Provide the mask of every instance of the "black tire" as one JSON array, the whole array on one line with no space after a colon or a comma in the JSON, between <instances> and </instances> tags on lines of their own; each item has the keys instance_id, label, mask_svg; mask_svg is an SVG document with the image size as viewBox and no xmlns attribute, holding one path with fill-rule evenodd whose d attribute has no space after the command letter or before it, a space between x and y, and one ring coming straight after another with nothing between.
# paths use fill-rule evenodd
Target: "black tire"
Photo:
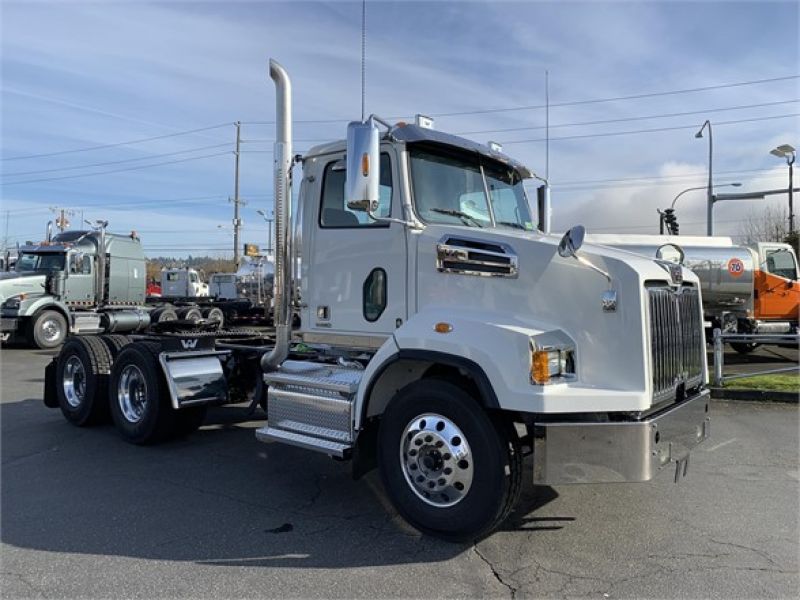
<instances>
[{"instance_id":1,"label":"black tire","mask_svg":"<svg viewBox=\"0 0 800 600\"><path fill-rule=\"evenodd\" d=\"M112 359L107 347L97 337L71 337L65 343L58 357L56 369L56 393L59 406L65 418L71 423L80 427L94 425L108 420L108 376Z\"/></svg>"},{"instance_id":2,"label":"black tire","mask_svg":"<svg viewBox=\"0 0 800 600\"><path fill-rule=\"evenodd\" d=\"M522 453L516 440L501 424L495 423L473 397L456 385L440 379L426 379L408 385L397 393L382 416L379 429L378 460L382 481L393 504L403 518L422 532L450 541L461 542L479 539L498 527L515 505L521 492L522 476ZM463 433L463 439L453 444L457 447L465 442L472 462L471 482L454 505L446 506L428 504L438 495L434 491L426 502L419 494L427 493L414 488L406 478L403 455L406 429L426 415L439 428L438 416L443 417ZM447 474L448 465L452 465L451 472L462 467L463 460L456 461L450 454L444 454L443 462L438 463ZM408 470L409 476L422 471L423 449L428 448L435 452L435 447L426 444L419 447L419 471ZM449 497L442 492L439 501L447 502ZM412 444L406 457L416 450ZM444 488L448 493L455 488Z\"/></svg>"},{"instance_id":3,"label":"black tire","mask_svg":"<svg viewBox=\"0 0 800 600\"><path fill-rule=\"evenodd\" d=\"M199 321L202 317L202 314L199 308L195 307L182 307L177 309L177 313L178 319L193 322Z\"/></svg>"},{"instance_id":4,"label":"black tire","mask_svg":"<svg viewBox=\"0 0 800 600\"><path fill-rule=\"evenodd\" d=\"M152 311L151 316L151 323L158 323L177 320L178 318L177 314L175 310L172 306L163 306L165 307L160 307Z\"/></svg>"},{"instance_id":5,"label":"black tire","mask_svg":"<svg viewBox=\"0 0 800 600\"><path fill-rule=\"evenodd\" d=\"M179 437L188 435L196 431L203 423L206 417L208 406L204 405L201 406L183 408L177 412L175 428L174 434Z\"/></svg>"},{"instance_id":6,"label":"black tire","mask_svg":"<svg viewBox=\"0 0 800 600\"><path fill-rule=\"evenodd\" d=\"M759 345L755 343L746 343L733 342L729 344L738 354L746 355L754 351Z\"/></svg>"},{"instance_id":7,"label":"black tire","mask_svg":"<svg viewBox=\"0 0 800 600\"><path fill-rule=\"evenodd\" d=\"M204 308L202 311L202 317L210 322L215 322L219 323L220 330L224 325L225 320L223 311L218 307L212 307L210 308Z\"/></svg>"},{"instance_id":8,"label":"black tire","mask_svg":"<svg viewBox=\"0 0 800 600\"><path fill-rule=\"evenodd\" d=\"M55 348L62 344L66 338L69 331L67 320L60 312L53 310L43 310L34 316L30 324L29 340L31 344L40 349L50 349Z\"/></svg>"},{"instance_id":9,"label":"black tire","mask_svg":"<svg viewBox=\"0 0 800 600\"><path fill-rule=\"evenodd\" d=\"M133 342L122 349L114 362L109 380L109 405L114 424L122 437L128 442L139 445L153 444L165 440L173 434L177 420L175 411L171 406L166 384L158 360L161 345L151 342Z\"/></svg>"},{"instance_id":10,"label":"black tire","mask_svg":"<svg viewBox=\"0 0 800 600\"><path fill-rule=\"evenodd\" d=\"M131 338L128 336L120 334L101 335L100 338L104 343L110 352L112 359L116 358L122 348L131 342Z\"/></svg>"}]
</instances>

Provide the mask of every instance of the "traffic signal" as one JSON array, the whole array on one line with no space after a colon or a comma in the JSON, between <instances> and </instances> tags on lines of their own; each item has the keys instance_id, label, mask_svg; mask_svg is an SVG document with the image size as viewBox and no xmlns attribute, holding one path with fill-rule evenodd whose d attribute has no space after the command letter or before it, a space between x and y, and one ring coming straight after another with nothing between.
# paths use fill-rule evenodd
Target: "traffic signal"
<instances>
[{"instance_id":1,"label":"traffic signal","mask_svg":"<svg viewBox=\"0 0 800 600\"><path fill-rule=\"evenodd\" d=\"M663 221L666 225L667 233L671 235L679 235L679 225L675 213L675 209L669 208L664 210L662 214Z\"/></svg>"}]
</instances>

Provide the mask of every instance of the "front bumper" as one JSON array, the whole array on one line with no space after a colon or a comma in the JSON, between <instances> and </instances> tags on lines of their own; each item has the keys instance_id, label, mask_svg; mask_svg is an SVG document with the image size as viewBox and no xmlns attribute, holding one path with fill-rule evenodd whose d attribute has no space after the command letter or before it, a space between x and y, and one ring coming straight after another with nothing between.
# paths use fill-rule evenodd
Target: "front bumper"
<instances>
[{"instance_id":1,"label":"front bumper","mask_svg":"<svg viewBox=\"0 0 800 600\"><path fill-rule=\"evenodd\" d=\"M534 483L546 485L576 483L632 482L648 481L667 465L678 463L676 475L681 471L685 472L690 450L709 436L709 390L704 390L698 394L640 421L610 422L574 422L537 424L534 443Z\"/></svg>"},{"instance_id":2,"label":"front bumper","mask_svg":"<svg viewBox=\"0 0 800 600\"><path fill-rule=\"evenodd\" d=\"M10 317L2 317L0 320L0 333L11 333L15 332L18 328L18 319Z\"/></svg>"}]
</instances>

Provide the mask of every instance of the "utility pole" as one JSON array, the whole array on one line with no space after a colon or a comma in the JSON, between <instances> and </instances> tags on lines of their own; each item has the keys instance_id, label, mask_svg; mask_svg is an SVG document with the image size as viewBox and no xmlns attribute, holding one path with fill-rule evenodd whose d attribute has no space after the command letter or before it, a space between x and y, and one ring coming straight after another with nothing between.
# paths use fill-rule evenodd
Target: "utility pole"
<instances>
[{"instance_id":1,"label":"utility pole","mask_svg":"<svg viewBox=\"0 0 800 600\"><path fill-rule=\"evenodd\" d=\"M234 260L235 268L238 270L240 266L240 230L242 222L240 218L240 204L246 204L239 197L239 171L240 149L241 138L240 135L241 124L238 120L235 124L236 130L235 166L234 199L233 197L234 210L233 227L234 233L233 237L234 253Z\"/></svg>"},{"instance_id":2,"label":"utility pole","mask_svg":"<svg viewBox=\"0 0 800 600\"><path fill-rule=\"evenodd\" d=\"M55 224L59 231L63 233L70 225L69 221L67 220L67 216L74 216L75 212L74 211L56 207L56 206L49 207L50 211L56 215Z\"/></svg>"}]
</instances>

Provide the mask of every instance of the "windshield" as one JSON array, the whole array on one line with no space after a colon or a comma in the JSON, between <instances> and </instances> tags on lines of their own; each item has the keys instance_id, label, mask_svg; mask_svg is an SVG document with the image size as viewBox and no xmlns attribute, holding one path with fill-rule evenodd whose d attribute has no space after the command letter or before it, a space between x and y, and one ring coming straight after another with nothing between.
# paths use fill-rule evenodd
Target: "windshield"
<instances>
[{"instance_id":1,"label":"windshield","mask_svg":"<svg viewBox=\"0 0 800 600\"><path fill-rule=\"evenodd\" d=\"M767 250L766 255L766 269L769 273L792 280L796 279L797 275L795 260L792 253L785 249L778 249L776 250Z\"/></svg>"},{"instance_id":2,"label":"windshield","mask_svg":"<svg viewBox=\"0 0 800 600\"><path fill-rule=\"evenodd\" d=\"M14 269L18 272L33 271L45 271L47 272L64 270L65 260L65 255L52 253L42 254L23 253L18 259Z\"/></svg>"},{"instance_id":3,"label":"windshield","mask_svg":"<svg viewBox=\"0 0 800 600\"><path fill-rule=\"evenodd\" d=\"M503 168L496 162L481 158L477 155L453 154L437 149L410 148L411 176L416 210L423 221L430 223L457 224L473 227L499 227L529 230L534 228L521 177L515 170Z\"/></svg>"}]
</instances>

